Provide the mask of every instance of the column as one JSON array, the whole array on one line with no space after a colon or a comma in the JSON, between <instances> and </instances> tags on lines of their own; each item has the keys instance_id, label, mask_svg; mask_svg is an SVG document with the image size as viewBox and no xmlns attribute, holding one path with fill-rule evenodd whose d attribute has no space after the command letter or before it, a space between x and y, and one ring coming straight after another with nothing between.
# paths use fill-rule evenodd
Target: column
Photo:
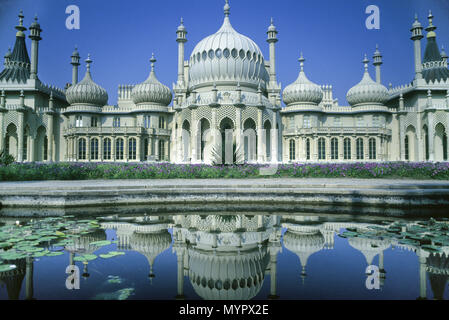
<instances>
[{"instance_id":1,"label":"column","mask_svg":"<svg viewBox=\"0 0 449 320\"><path fill-rule=\"evenodd\" d=\"M48 131L47 135L48 139L48 153L47 158L50 162L54 161L53 151L54 139L54 118L52 113L48 113L47 115L48 123Z\"/></svg>"},{"instance_id":2,"label":"column","mask_svg":"<svg viewBox=\"0 0 449 320\"><path fill-rule=\"evenodd\" d=\"M262 133L263 127L263 121L262 114L263 116L263 111L262 107L259 107L257 111L257 162L259 163L263 163L264 161L264 152L263 131Z\"/></svg>"},{"instance_id":3,"label":"column","mask_svg":"<svg viewBox=\"0 0 449 320\"><path fill-rule=\"evenodd\" d=\"M141 161L141 137L138 135L136 138L136 159L137 161Z\"/></svg>"},{"instance_id":4,"label":"column","mask_svg":"<svg viewBox=\"0 0 449 320\"><path fill-rule=\"evenodd\" d=\"M183 290L184 286L184 274L183 270L184 264L184 256L181 248L177 248L178 250L176 251L177 257L177 294L176 299L185 299Z\"/></svg>"},{"instance_id":5,"label":"column","mask_svg":"<svg viewBox=\"0 0 449 320\"><path fill-rule=\"evenodd\" d=\"M150 160L151 159L152 151L152 140L153 138L149 136L148 139L148 145L147 156L147 160Z\"/></svg>"},{"instance_id":6,"label":"column","mask_svg":"<svg viewBox=\"0 0 449 320\"><path fill-rule=\"evenodd\" d=\"M24 143L23 139L24 135L24 112L26 111L19 111L18 114L19 118L17 132L18 140L17 159L18 162L22 162L23 160L23 151Z\"/></svg>"},{"instance_id":7,"label":"column","mask_svg":"<svg viewBox=\"0 0 449 320\"><path fill-rule=\"evenodd\" d=\"M418 299L426 299L427 297L427 284L426 265L426 258L420 250L419 253L419 280L420 286L419 284L420 291L420 295Z\"/></svg>"},{"instance_id":8,"label":"column","mask_svg":"<svg viewBox=\"0 0 449 320\"><path fill-rule=\"evenodd\" d=\"M434 113L432 112L428 112L428 133L429 153L429 161L434 161L435 158L434 153L434 139L435 135L434 124Z\"/></svg>"},{"instance_id":9,"label":"column","mask_svg":"<svg viewBox=\"0 0 449 320\"><path fill-rule=\"evenodd\" d=\"M235 109L236 111L236 124L235 122L236 130L235 134L236 136L236 148L239 152L240 153L236 155L237 164L238 163L244 159L244 147L243 138L242 140L243 134L241 124L241 120L242 110L239 104Z\"/></svg>"},{"instance_id":10,"label":"column","mask_svg":"<svg viewBox=\"0 0 449 320\"><path fill-rule=\"evenodd\" d=\"M166 146L165 151L165 160L168 161L170 160L170 140L166 140L165 142Z\"/></svg>"},{"instance_id":11,"label":"column","mask_svg":"<svg viewBox=\"0 0 449 320\"><path fill-rule=\"evenodd\" d=\"M89 161L91 161L91 139L92 138L88 137L86 139L86 159Z\"/></svg>"},{"instance_id":12,"label":"column","mask_svg":"<svg viewBox=\"0 0 449 320\"><path fill-rule=\"evenodd\" d=\"M159 158L159 141L158 137L155 137L154 142L154 150L155 160L157 161L161 160Z\"/></svg>"},{"instance_id":13,"label":"column","mask_svg":"<svg viewBox=\"0 0 449 320\"><path fill-rule=\"evenodd\" d=\"M27 257L26 260L26 295L25 299L28 300L32 300L33 298L34 291L33 284L33 258L31 257Z\"/></svg>"},{"instance_id":14,"label":"column","mask_svg":"<svg viewBox=\"0 0 449 320\"><path fill-rule=\"evenodd\" d=\"M1 106L0 107L0 150L3 150L4 144L3 126L3 112Z\"/></svg>"},{"instance_id":15,"label":"column","mask_svg":"<svg viewBox=\"0 0 449 320\"><path fill-rule=\"evenodd\" d=\"M270 295L267 297L270 299L275 299L279 298L277 295L277 248L272 247L270 251Z\"/></svg>"},{"instance_id":16,"label":"column","mask_svg":"<svg viewBox=\"0 0 449 320\"><path fill-rule=\"evenodd\" d=\"M100 136L98 140L99 140L99 144L98 149L99 154L98 157L99 161L103 161L104 149L104 137Z\"/></svg>"},{"instance_id":17,"label":"column","mask_svg":"<svg viewBox=\"0 0 449 320\"><path fill-rule=\"evenodd\" d=\"M129 159L128 160L129 150L129 141L128 143L129 138L130 137L126 136L124 138L124 159L127 163Z\"/></svg>"},{"instance_id":18,"label":"column","mask_svg":"<svg viewBox=\"0 0 449 320\"><path fill-rule=\"evenodd\" d=\"M29 160L30 162L34 162L35 160L35 138L30 133L29 139L30 137L29 144L29 153L30 155Z\"/></svg>"},{"instance_id":19,"label":"column","mask_svg":"<svg viewBox=\"0 0 449 320\"><path fill-rule=\"evenodd\" d=\"M112 160L115 161L116 161L116 137L114 136L112 137L111 138L111 146Z\"/></svg>"},{"instance_id":20,"label":"column","mask_svg":"<svg viewBox=\"0 0 449 320\"><path fill-rule=\"evenodd\" d=\"M271 129L272 134L271 141L271 146L272 148L271 153L272 155L271 160L274 164L278 162L278 153L279 133L279 129L277 128L278 120L278 112L277 110L273 110L272 131Z\"/></svg>"}]
</instances>

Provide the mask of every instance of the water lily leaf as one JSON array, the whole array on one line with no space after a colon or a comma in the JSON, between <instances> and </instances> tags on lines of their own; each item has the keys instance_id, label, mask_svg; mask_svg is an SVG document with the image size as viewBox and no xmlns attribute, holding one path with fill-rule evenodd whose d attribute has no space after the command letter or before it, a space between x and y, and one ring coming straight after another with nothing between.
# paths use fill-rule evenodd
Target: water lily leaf
<instances>
[{"instance_id":1,"label":"water lily leaf","mask_svg":"<svg viewBox=\"0 0 449 320\"><path fill-rule=\"evenodd\" d=\"M45 250L43 251L37 252L32 255L35 258L41 257L46 255L51 252L49 250Z\"/></svg>"},{"instance_id":2,"label":"water lily leaf","mask_svg":"<svg viewBox=\"0 0 449 320\"><path fill-rule=\"evenodd\" d=\"M57 231L56 230L55 235L60 236L65 236L65 234L63 232Z\"/></svg>"},{"instance_id":3,"label":"water lily leaf","mask_svg":"<svg viewBox=\"0 0 449 320\"><path fill-rule=\"evenodd\" d=\"M111 251L106 254L102 254L98 255L102 258L106 258L104 259L110 258L121 255L124 255L125 253L126 252Z\"/></svg>"},{"instance_id":4,"label":"water lily leaf","mask_svg":"<svg viewBox=\"0 0 449 320\"><path fill-rule=\"evenodd\" d=\"M75 256L74 261L84 262L91 261L97 259L97 256L94 254L85 254L83 255Z\"/></svg>"},{"instance_id":5,"label":"water lily leaf","mask_svg":"<svg viewBox=\"0 0 449 320\"><path fill-rule=\"evenodd\" d=\"M8 242L0 242L0 248L7 248L12 246L12 243Z\"/></svg>"},{"instance_id":6,"label":"water lily leaf","mask_svg":"<svg viewBox=\"0 0 449 320\"><path fill-rule=\"evenodd\" d=\"M49 257L64 255L63 254L65 253L61 251L52 251L54 252L50 252L45 255Z\"/></svg>"},{"instance_id":7,"label":"water lily leaf","mask_svg":"<svg viewBox=\"0 0 449 320\"><path fill-rule=\"evenodd\" d=\"M101 240L103 241L99 241L91 242L90 245L95 246L103 246L110 245L111 243L111 241L107 240Z\"/></svg>"},{"instance_id":8,"label":"water lily leaf","mask_svg":"<svg viewBox=\"0 0 449 320\"><path fill-rule=\"evenodd\" d=\"M441 248L437 246L431 245L422 245L421 248L427 251L434 252L440 252L441 250Z\"/></svg>"},{"instance_id":9,"label":"water lily leaf","mask_svg":"<svg viewBox=\"0 0 449 320\"><path fill-rule=\"evenodd\" d=\"M16 265L10 264L0 264L0 272L4 272L16 269L17 267Z\"/></svg>"}]
</instances>

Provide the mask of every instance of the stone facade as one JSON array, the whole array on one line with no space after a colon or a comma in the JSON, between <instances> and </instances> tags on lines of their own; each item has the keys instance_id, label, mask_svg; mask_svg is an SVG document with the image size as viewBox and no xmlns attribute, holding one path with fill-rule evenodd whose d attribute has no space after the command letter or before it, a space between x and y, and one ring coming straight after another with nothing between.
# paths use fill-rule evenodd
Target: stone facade
<instances>
[{"instance_id":1,"label":"stone facade","mask_svg":"<svg viewBox=\"0 0 449 320\"><path fill-rule=\"evenodd\" d=\"M449 72L446 53L438 48L432 13L428 15L427 41L423 59L421 53L422 26L416 18L411 28L415 62L415 76L411 83L395 88L381 85L381 72L382 56L377 48L374 54L375 80L371 79L368 69L368 58L364 59L365 70L361 81L347 92L348 106L341 106L333 97L332 86L315 84L307 78L304 68L305 59L301 56L299 78L283 90L282 96L285 106L281 106L281 86L277 81L275 51L278 32L272 21L267 31L270 60L266 61L257 45L252 40L236 31L230 23L230 6L226 0L223 25L218 31L199 42L193 50L189 59L185 60L184 53L187 31L182 21L176 32L178 47L178 75L172 91L157 80L155 73L155 57L151 58L151 71L148 79L137 85L119 85L117 105L107 105L108 96L106 91L92 80L90 68L92 61L88 56L86 74L78 83L79 55L77 49L71 55L72 81L64 90L43 84L38 77L38 52L41 28L36 19L29 28L31 43L31 60L26 47L22 13L20 13L14 49L5 56L5 68L0 74L0 149L12 154L18 162L41 161L87 161L100 162L167 161L181 163L235 163L246 162L265 163L317 161L444 161L448 160L449 92Z\"/></svg>"}]
</instances>

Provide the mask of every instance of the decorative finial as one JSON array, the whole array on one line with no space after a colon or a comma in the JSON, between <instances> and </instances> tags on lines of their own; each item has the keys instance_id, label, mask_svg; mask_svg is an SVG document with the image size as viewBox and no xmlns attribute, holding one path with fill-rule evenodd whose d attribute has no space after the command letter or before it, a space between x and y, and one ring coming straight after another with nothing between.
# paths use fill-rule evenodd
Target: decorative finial
<instances>
[{"instance_id":1,"label":"decorative finial","mask_svg":"<svg viewBox=\"0 0 449 320\"><path fill-rule=\"evenodd\" d=\"M419 14L415 13L415 21L418 21L418 15Z\"/></svg>"},{"instance_id":2,"label":"decorative finial","mask_svg":"<svg viewBox=\"0 0 449 320\"><path fill-rule=\"evenodd\" d=\"M14 28L19 31L15 34L17 35L15 36L24 37L24 35L23 31L27 30L26 29L23 25L23 19L24 17L23 12L21 9L20 12L18 16L19 18L19 25Z\"/></svg>"},{"instance_id":3,"label":"decorative finial","mask_svg":"<svg viewBox=\"0 0 449 320\"><path fill-rule=\"evenodd\" d=\"M89 71L90 73L90 65L92 62L91 57L90 59L90 54L89 52L87 59L85 60L88 73Z\"/></svg>"},{"instance_id":4,"label":"decorative finial","mask_svg":"<svg viewBox=\"0 0 449 320\"><path fill-rule=\"evenodd\" d=\"M304 66L305 58L304 59L303 54L301 51L300 56L301 57L297 60L300 62L300 71L303 71L304 70Z\"/></svg>"},{"instance_id":5,"label":"decorative finial","mask_svg":"<svg viewBox=\"0 0 449 320\"><path fill-rule=\"evenodd\" d=\"M368 65L369 61L366 54L364 56L364 60L361 62L364 64L365 72L369 71L368 70Z\"/></svg>"},{"instance_id":6,"label":"decorative finial","mask_svg":"<svg viewBox=\"0 0 449 320\"><path fill-rule=\"evenodd\" d=\"M229 0L224 1L226 2L224 7L224 11L225 17L229 17L230 11L230 9Z\"/></svg>"},{"instance_id":7,"label":"decorative finial","mask_svg":"<svg viewBox=\"0 0 449 320\"><path fill-rule=\"evenodd\" d=\"M154 55L154 53L152 53L152 56L150 60L151 64L151 71L154 72L154 65L157 60L156 59Z\"/></svg>"},{"instance_id":8,"label":"decorative finial","mask_svg":"<svg viewBox=\"0 0 449 320\"><path fill-rule=\"evenodd\" d=\"M19 25L22 26L23 26L23 19L24 17L23 12L21 9L20 12L18 16L19 18Z\"/></svg>"},{"instance_id":9,"label":"decorative finial","mask_svg":"<svg viewBox=\"0 0 449 320\"><path fill-rule=\"evenodd\" d=\"M180 20L180 24L183 25L183 17L181 17Z\"/></svg>"},{"instance_id":10,"label":"decorative finial","mask_svg":"<svg viewBox=\"0 0 449 320\"><path fill-rule=\"evenodd\" d=\"M274 25L274 21L272 16L271 19L271 25Z\"/></svg>"}]
</instances>

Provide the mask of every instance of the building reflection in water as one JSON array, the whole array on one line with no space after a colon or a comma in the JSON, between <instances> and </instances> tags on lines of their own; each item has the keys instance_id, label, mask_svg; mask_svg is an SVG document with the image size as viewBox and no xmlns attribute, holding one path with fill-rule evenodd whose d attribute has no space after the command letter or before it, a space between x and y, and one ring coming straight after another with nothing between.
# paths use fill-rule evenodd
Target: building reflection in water
<instances>
[{"instance_id":1,"label":"building reflection in water","mask_svg":"<svg viewBox=\"0 0 449 320\"><path fill-rule=\"evenodd\" d=\"M116 230L117 250L130 250L138 252L145 256L149 265L148 276L151 280L155 277L154 264L157 257L163 252L171 247L177 259L177 299L184 299L184 281L187 277L197 295L204 299L222 299L243 300L252 299L260 292L266 276L270 275L270 290L269 299L279 298L277 287L278 254L282 252L282 246L299 257L298 275L303 283L307 280L307 265L310 257L323 250L334 250L334 241L336 234L342 229L350 228L362 236L348 238L347 243L365 257L365 266L372 265L377 255L380 274L380 283L383 287L386 280L386 272L384 266L384 251L390 248L415 252L419 262L419 299L427 299L427 276L434 299L443 299L449 276L449 247L443 245L440 252L431 252L424 250L418 245L404 244L393 238L372 238L363 235L371 233L373 224L357 222L332 222L316 216L296 216L250 215L236 214L238 215L196 215L146 216L123 219L115 216L102 220L101 225L104 229ZM17 265L16 269L0 273L0 287L6 287L8 299L18 299L25 278L25 299L33 299L33 257L6 262ZM74 264L74 255L94 253L99 249L92 242L106 240L106 232L102 228L74 239L74 243L65 247L66 251L70 253L70 264ZM83 272L84 277L89 276L86 262ZM173 239L169 231L172 228Z\"/></svg>"},{"instance_id":2,"label":"building reflection in water","mask_svg":"<svg viewBox=\"0 0 449 320\"><path fill-rule=\"evenodd\" d=\"M178 286L177 299L183 299L184 277L187 275L196 293L201 297L208 300L223 299L244 300L251 299L260 291L266 274L271 274L271 283L270 298L276 298L276 276L277 254L281 248L280 244L281 228L278 216L214 215L203 216L195 215L181 216L173 216L174 223L173 228L174 241L173 249L177 256L178 274Z\"/></svg>"}]
</instances>

